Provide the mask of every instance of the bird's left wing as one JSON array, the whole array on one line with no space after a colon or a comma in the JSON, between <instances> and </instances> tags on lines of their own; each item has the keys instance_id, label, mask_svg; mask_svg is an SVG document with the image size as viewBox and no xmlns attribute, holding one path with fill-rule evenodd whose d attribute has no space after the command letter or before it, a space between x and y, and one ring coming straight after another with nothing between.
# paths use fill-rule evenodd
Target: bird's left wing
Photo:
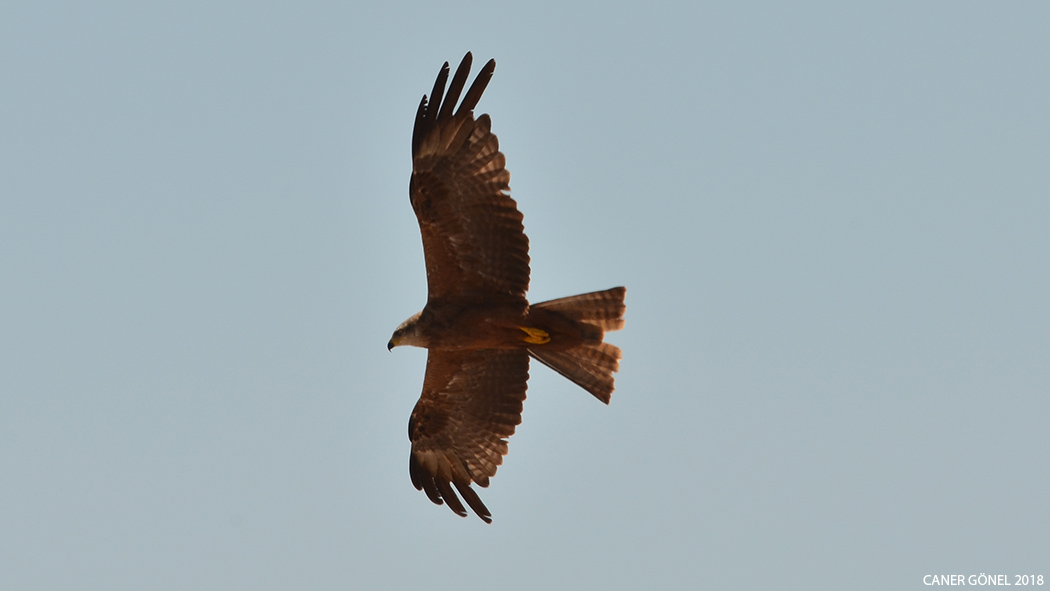
<instances>
[{"instance_id":1,"label":"bird's left wing","mask_svg":"<svg viewBox=\"0 0 1050 591\"><path fill-rule=\"evenodd\" d=\"M522 216L508 192L510 176L487 114L475 119L473 111L494 72L495 62L491 60L484 65L457 109L456 104L465 85L471 64L471 56L468 52L445 92L449 68L446 62L437 79L429 99L424 95L417 113L412 141L413 171L410 183L410 200L420 226L426 264L430 300L491 301L495 299L517 305L524 312L529 281L528 241L522 223Z\"/></svg>"},{"instance_id":2,"label":"bird's left wing","mask_svg":"<svg viewBox=\"0 0 1050 591\"><path fill-rule=\"evenodd\" d=\"M473 482L485 488L507 452L507 440L521 420L522 404L526 395L529 358L526 350L487 350L467 351L430 350L422 394L412 413L409 425L409 437L412 443L410 458L410 477L417 490L423 490L434 504L446 503L457 515L466 516L466 511L453 489L459 493L474 512L486 522L491 522L491 514L471 486Z\"/></svg>"}]
</instances>

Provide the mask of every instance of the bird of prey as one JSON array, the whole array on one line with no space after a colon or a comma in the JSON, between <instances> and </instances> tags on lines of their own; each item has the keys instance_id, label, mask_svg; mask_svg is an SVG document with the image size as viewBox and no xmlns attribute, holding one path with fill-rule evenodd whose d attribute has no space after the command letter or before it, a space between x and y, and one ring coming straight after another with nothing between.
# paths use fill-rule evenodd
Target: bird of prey
<instances>
[{"instance_id":1,"label":"bird of prey","mask_svg":"<svg viewBox=\"0 0 1050 591\"><path fill-rule=\"evenodd\" d=\"M624 327L624 286L530 305L526 298L530 272L527 240L516 202L508 195L510 177L487 114L475 118L473 111L494 72L495 60L486 63L456 109L471 67L472 55L467 52L445 92L450 69L447 61L440 71L429 99L424 95L417 112L413 129L410 199L422 236L429 295L424 309L396 328L387 349L406 344L429 349L422 393L409 420L411 482L436 504L447 504L458 516L468 515L456 492L481 519L490 524L492 516L471 485L487 487L508 449L507 440L520 422L527 386L529 358L535 358L607 404L614 389L613 373L618 370L621 349L603 341L604 333Z\"/></svg>"}]
</instances>

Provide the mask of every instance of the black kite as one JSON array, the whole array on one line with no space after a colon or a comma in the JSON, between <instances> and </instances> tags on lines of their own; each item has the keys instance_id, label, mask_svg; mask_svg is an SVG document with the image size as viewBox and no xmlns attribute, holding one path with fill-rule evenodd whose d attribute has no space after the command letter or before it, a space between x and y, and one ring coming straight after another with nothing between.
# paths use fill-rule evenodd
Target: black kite
<instances>
[{"instance_id":1,"label":"black kite","mask_svg":"<svg viewBox=\"0 0 1050 591\"><path fill-rule=\"evenodd\" d=\"M608 404L622 352L603 340L604 332L623 328L625 288L620 287L530 305L526 298L530 272L528 242L515 201L509 195L509 173L486 114L475 119L473 111L494 72L495 60L487 62L455 110L471 66L471 54L467 52L445 94L450 64L444 63L429 99L424 95L417 112L412 139L413 170L409 197L421 229L428 284L428 300L425 308L398 327L387 346L412 345L429 349L422 394L409 419L411 481L436 504L446 503L458 516L467 514L455 491L484 522L491 522L491 514L470 484L487 487L507 451L507 439L519 424L527 386L529 357L534 357Z\"/></svg>"}]
</instances>

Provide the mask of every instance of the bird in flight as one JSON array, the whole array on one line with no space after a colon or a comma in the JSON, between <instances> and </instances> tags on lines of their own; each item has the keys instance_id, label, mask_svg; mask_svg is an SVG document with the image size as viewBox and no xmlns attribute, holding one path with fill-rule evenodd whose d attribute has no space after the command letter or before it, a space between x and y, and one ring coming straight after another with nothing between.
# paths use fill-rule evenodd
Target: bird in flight
<instances>
[{"instance_id":1,"label":"bird in flight","mask_svg":"<svg viewBox=\"0 0 1050 591\"><path fill-rule=\"evenodd\" d=\"M491 514L471 485L487 487L508 449L507 440L520 422L531 356L585 389L603 403L609 403L622 351L604 340L604 333L624 327L624 286L532 304L526 298L530 275L528 241L516 203L509 195L509 176L487 113L475 118L473 111L493 74L496 61L487 61L456 108L471 68L472 56L467 52L446 90L450 69L447 61L440 71L429 98L425 94L416 113L413 132L410 200L421 230L429 295L424 308L395 329L387 349L406 344L429 349L422 392L409 420L410 455L409 468L412 484L436 504L447 504L458 516L468 515L456 492L481 519L491 524Z\"/></svg>"}]
</instances>

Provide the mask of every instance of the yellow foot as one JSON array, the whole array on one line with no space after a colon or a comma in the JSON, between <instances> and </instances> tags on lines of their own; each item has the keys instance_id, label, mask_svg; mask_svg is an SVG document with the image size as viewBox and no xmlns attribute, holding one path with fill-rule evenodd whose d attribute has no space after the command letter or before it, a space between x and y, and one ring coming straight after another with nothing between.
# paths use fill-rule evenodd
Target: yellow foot
<instances>
[{"instance_id":1,"label":"yellow foot","mask_svg":"<svg viewBox=\"0 0 1050 591\"><path fill-rule=\"evenodd\" d=\"M527 336L523 338L524 342L532 344L545 344L551 341L549 334L542 329L519 326L518 328L525 332Z\"/></svg>"}]
</instances>

